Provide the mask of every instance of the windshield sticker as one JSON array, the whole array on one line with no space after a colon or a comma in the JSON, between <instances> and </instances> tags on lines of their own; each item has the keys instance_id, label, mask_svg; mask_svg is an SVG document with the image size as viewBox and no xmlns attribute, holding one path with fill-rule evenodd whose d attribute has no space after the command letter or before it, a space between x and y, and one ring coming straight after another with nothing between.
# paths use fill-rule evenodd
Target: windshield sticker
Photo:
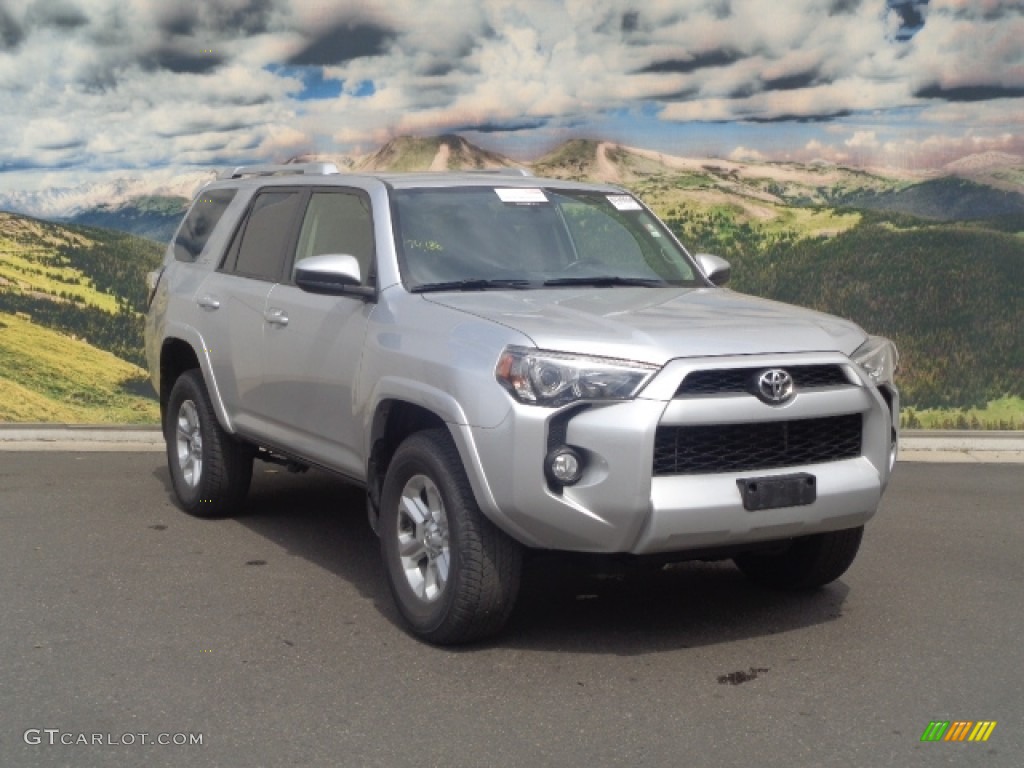
<instances>
[{"instance_id":1,"label":"windshield sticker","mask_svg":"<svg viewBox=\"0 0 1024 768\"><path fill-rule=\"evenodd\" d=\"M617 210L622 211L642 210L642 206L632 196L626 195L608 195L607 199Z\"/></svg>"},{"instance_id":2,"label":"windshield sticker","mask_svg":"<svg viewBox=\"0 0 1024 768\"><path fill-rule=\"evenodd\" d=\"M513 204L539 204L548 203L549 201L543 190L538 188L508 188L504 189L494 189L502 202Z\"/></svg>"}]
</instances>

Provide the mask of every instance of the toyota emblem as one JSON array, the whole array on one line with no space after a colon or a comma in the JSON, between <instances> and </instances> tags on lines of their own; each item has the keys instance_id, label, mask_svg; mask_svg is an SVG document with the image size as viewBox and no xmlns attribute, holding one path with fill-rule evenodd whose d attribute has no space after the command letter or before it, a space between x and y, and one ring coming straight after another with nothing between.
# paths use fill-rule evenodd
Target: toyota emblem
<instances>
[{"instance_id":1,"label":"toyota emblem","mask_svg":"<svg viewBox=\"0 0 1024 768\"><path fill-rule=\"evenodd\" d=\"M793 378L787 371L780 369L770 369L760 373L757 384L757 391L760 399L769 404L782 404L792 397L794 386Z\"/></svg>"}]
</instances>

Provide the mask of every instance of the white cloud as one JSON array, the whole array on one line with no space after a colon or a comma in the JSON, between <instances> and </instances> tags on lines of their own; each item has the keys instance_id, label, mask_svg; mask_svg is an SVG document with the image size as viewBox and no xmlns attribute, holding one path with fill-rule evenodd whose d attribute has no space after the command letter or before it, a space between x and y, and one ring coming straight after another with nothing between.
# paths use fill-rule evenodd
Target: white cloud
<instances>
[{"instance_id":1,"label":"white cloud","mask_svg":"<svg viewBox=\"0 0 1024 768\"><path fill-rule=\"evenodd\" d=\"M1018 98L1024 87L1024 49L1020 43L1024 38L1024 4L949 0L934 0L927 7L926 23L913 41L912 54L908 57L907 65L919 88L931 87L939 91L975 87L1005 88L1017 91ZM952 99L971 98L971 94L954 92Z\"/></svg>"},{"instance_id":2,"label":"white cloud","mask_svg":"<svg viewBox=\"0 0 1024 768\"><path fill-rule=\"evenodd\" d=\"M755 162L767 160L767 156L763 153L755 149L739 146L729 153L728 159L738 162Z\"/></svg>"},{"instance_id":3,"label":"white cloud","mask_svg":"<svg viewBox=\"0 0 1024 768\"><path fill-rule=\"evenodd\" d=\"M853 136L845 141L844 145L851 148L860 149L868 148L869 149L878 147L879 143L875 131L856 131Z\"/></svg>"},{"instance_id":4,"label":"white cloud","mask_svg":"<svg viewBox=\"0 0 1024 768\"><path fill-rule=\"evenodd\" d=\"M808 0L653 0L629 8L619 0L480 0L393 0L388 4L349 0L327 4L319 0L88 0L0 0L18 30L0 38L0 171L0 186L12 186L17 169L45 166L69 175L168 166L282 159L298 151L336 151L368 147L398 133L480 128L496 136L535 135L549 141L568 129L587 134L619 115L645 116L645 130L668 137L675 124L745 120L761 125L762 146L751 133L722 150L758 155L805 154L867 161L908 152L920 134L947 141L935 156L976 145L1002 145L1020 129L1024 88L1024 12L1019 4L976 0L933 0L923 7L925 25L908 43L896 39L899 20L885 0L839 3ZM322 73L345 84L337 98L301 102L302 80L292 72L267 71L310 49L314 59L329 59ZM814 126L819 147L808 148L808 126Z\"/></svg>"}]
</instances>

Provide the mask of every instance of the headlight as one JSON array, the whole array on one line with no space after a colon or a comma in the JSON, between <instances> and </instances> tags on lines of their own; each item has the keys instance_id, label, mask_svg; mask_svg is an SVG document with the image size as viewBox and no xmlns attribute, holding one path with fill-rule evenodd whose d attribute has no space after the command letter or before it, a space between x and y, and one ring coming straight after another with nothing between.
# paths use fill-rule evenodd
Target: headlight
<instances>
[{"instance_id":1,"label":"headlight","mask_svg":"<svg viewBox=\"0 0 1024 768\"><path fill-rule=\"evenodd\" d=\"M898 363L898 352L894 343L887 338L875 336L869 336L868 340L851 355L851 359L860 366L868 376L869 380L876 385L892 382Z\"/></svg>"},{"instance_id":2,"label":"headlight","mask_svg":"<svg viewBox=\"0 0 1024 768\"><path fill-rule=\"evenodd\" d=\"M495 371L498 382L516 399L521 402L551 407L561 406L579 400L624 400L634 397L658 368L654 366L630 361L593 357L586 357L508 346L501 355Z\"/></svg>"}]
</instances>

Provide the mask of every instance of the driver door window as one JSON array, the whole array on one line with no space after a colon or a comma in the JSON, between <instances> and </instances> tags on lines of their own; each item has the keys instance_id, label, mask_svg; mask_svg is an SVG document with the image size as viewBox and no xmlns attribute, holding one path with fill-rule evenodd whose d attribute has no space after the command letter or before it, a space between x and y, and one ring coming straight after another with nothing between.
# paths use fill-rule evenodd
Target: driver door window
<instances>
[{"instance_id":1,"label":"driver door window","mask_svg":"<svg viewBox=\"0 0 1024 768\"><path fill-rule=\"evenodd\" d=\"M295 257L296 262L306 257L329 254L347 254L355 257L359 263L364 285L371 283L374 245L369 201L355 192L315 192L311 195L300 232Z\"/></svg>"}]
</instances>

